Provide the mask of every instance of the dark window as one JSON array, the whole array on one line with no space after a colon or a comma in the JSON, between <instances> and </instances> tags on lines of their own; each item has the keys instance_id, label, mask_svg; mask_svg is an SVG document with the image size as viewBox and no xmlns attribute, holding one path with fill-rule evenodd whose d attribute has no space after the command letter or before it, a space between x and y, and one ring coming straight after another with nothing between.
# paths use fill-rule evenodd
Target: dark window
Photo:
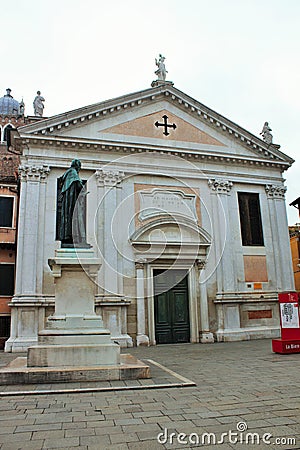
<instances>
[{"instance_id":1,"label":"dark window","mask_svg":"<svg viewBox=\"0 0 300 450\"><path fill-rule=\"evenodd\" d=\"M0 227L12 227L13 210L13 206L14 198L12 197L8 197L0 196Z\"/></svg>"},{"instance_id":2,"label":"dark window","mask_svg":"<svg viewBox=\"0 0 300 450\"><path fill-rule=\"evenodd\" d=\"M14 264L0 264L0 296L12 296L14 293L14 268L15 268Z\"/></svg>"},{"instance_id":3,"label":"dark window","mask_svg":"<svg viewBox=\"0 0 300 450\"><path fill-rule=\"evenodd\" d=\"M261 217L259 198L259 194L253 193L238 193L238 197L241 229L242 241L242 246L264 246Z\"/></svg>"},{"instance_id":4,"label":"dark window","mask_svg":"<svg viewBox=\"0 0 300 450\"><path fill-rule=\"evenodd\" d=\"M9 129L10 130L14 128L10 125L9 124L6 128L5 126L4 133L3 141L8 142L10 141Z\"/></svg>"},{"instance_id":5,"label":"dark window","mask_svg":"<svg viewBox=\"0 0 300 450\"><path fill-rule=\"evenodd\" d=\"M10 329L11 317L9 316L0 316L0 337L8 338L10 335Z\"/></svg>"}]
</instances>

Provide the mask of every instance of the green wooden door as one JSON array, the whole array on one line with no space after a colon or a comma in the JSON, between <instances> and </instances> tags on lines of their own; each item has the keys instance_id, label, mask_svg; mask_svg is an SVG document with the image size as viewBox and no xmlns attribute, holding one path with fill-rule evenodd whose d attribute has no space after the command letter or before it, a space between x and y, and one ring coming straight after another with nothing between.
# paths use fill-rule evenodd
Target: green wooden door
<instances>
[{"instance_id":1,"label":"green wooden door","mask_svg":"<svg viewBox=\"0 0 300 450\"><path fill-rule=\"evenodd\" d=\"M157 344L161 344L190 342L189 308L188 299L188 288L186 271L180 270L169 270L165 271L159 270L154 270L154 291L155 295L154 299L155 317L155 335Z\"/></svg>"}]
</instances>

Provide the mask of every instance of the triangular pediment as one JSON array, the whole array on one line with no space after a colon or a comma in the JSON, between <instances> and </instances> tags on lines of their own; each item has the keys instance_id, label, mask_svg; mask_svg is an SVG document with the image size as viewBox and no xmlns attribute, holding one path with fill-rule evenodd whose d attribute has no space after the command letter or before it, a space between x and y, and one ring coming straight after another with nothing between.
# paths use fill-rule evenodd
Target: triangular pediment
<instances>
[{"instance_id":1,"label":"triangular pediment","mask_svg":"<svg viewBox=\"0 0 300 450\"><path fill-rule=\"evenodd\" d=\"M47 139L60 139L87 141L108 145L141 146L145 149L149 147L168 148L168 151L189 151L201 154L213 154L226 157L238 155L240 157L269 160L274 160L287 165L292 164L293 160L279 150L279 146L273 144L269 145L256 136L170 85L163 85L78 109L43 120L37 123L21 127L19 131L22 137L31 136L39 136Z\"/></svg>"},{"instance_id":2,"label":"triangular pediment","mask_svg":"<svg viewBox=\"0 0 300 450\"><path fill-rule=\"evenodd\" d=\"M163 110L115 125L102 130L102 133L106 133L120 135L146 137L156 139L164 139L165 141L174 140L185 142L191 142L210 145L222 146L224 144L212 136L185 120L165 109Z\"/></svg>"}]
</instances>

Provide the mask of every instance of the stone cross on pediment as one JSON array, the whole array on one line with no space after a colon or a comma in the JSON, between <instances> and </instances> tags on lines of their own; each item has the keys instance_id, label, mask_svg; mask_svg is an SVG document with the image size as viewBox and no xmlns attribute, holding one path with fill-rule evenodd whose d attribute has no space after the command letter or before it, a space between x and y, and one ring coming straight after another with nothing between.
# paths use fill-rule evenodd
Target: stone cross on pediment
<instances>
[{"instance_id":1,"label":"stone cross on pediment","mask_svg":"<svg viewBox=\"0 0 300 450\"><path fill-rule=\"evenodd\" d=\"M168 132L168 128L173 128L175 130L177 127L175 123L171 124L168 124L168 117L167 115L163 115L162 118L164 121L164 123L160 123L157 121L156 120L155 125L157 128L161 126L165 128L164 129L163 134L167 136L171 133Z\"/></svg>"}]
</instances>

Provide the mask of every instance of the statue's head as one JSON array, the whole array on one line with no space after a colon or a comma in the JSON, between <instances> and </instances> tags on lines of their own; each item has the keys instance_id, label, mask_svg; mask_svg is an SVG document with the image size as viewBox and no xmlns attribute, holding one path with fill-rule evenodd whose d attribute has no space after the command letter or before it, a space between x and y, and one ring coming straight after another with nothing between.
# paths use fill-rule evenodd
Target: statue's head
<instances>
[{"instance_id":1,"label":"statue's head","mask_svg":"<svg viewBox=\"0 0 300 450\"><path fill-rule=\"evenodd\" d=\"M79 159L74 159L71 164L71 167L75 168L78 172L81 168L81 163Z\"/></svg>"},{"instance_id":2,"label":"statue's head","mask_svg":"<svg viewBox=\"0 0 300 450\"><path fill-rule=\"evenodd\" d=\"M41 93L41 91L37 91L37 95L40 95Z\"/></svg>"}]
</instances>

